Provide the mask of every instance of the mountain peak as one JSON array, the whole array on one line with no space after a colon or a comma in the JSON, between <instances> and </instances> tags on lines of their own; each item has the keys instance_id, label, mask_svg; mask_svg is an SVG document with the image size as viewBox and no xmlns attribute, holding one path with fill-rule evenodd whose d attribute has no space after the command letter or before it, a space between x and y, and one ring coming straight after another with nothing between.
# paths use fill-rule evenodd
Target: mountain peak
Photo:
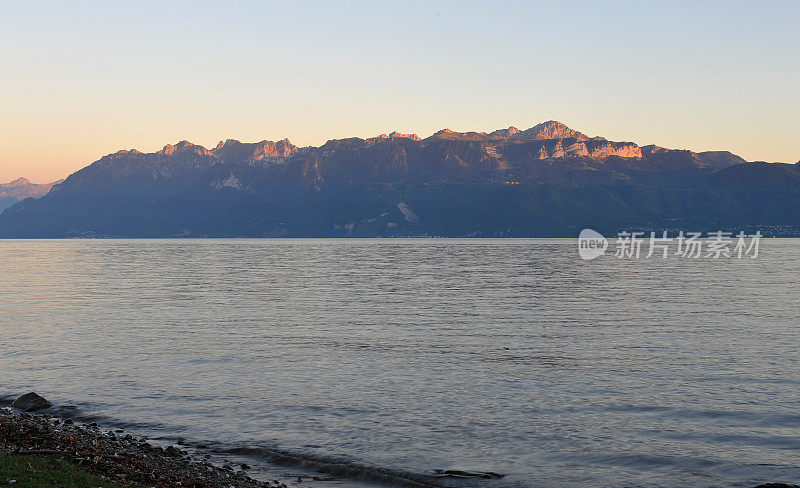
<instances>
[{"instance_id":1,"label":"mountain peak","mask_svg":"<svg viewBox=\"0 0 800 488\"><path fill-rule=\"evenodd\" d=\"M377 136L367 139L367 142L370 142L378 140L393 139L397 139L406 138L415 141L420 141L421 139L417 134L409 133L402 133L398 131L394 131L388 134L384 133Z\"/></svg>"},{"instance_id":2,"label":"mountain peak","mask_svg":"<svg viewBox=\"0 0 800 488\"><path fill-rule=\"evenodd\" d=\"M221 149L229 145L237 145L242 143L238 140L229 138L223 141L221 140L214 149L215 150Z\"/></svg>"},{"instance_id":3,"label":"mountain peak","mask_svg":"<svg viewBox=\"0 0 800 488\"><path fill-rule=\"evenodd\" d=\"M161 150L157 152L157 154L164 155L171 155L177 152L188 151L200 155L211 155L212 153L202 146L194 144L186 140L183 140L174 145L168 144Z\"/></svg>"},{"instance_id":4,"label":"mountain peak","mask_svg":"<svg viewBox=\"0 0 800 488\"><path fill-rule=\"evenodd\" d=\"M116 152L109 155L109 156L113 157L117 157L127 155L134 155L141 154L139 150L133 149L128 150L122 149L121 149Z\"/></svg>"},{"instance_id":5,"label":"mountain peak","mask_svg":"<svg viewBox=\"0 0 800 488\"><path fill-rule=\"evenodd\" d=\"M516 139L531 140L545 140L552 139L575 138L579 140L588 140L589 138L585 135L568 127L568 126L558 121L550 120L536 125L526 130L516 133L512 137Z\"/></svg>"},{"instance_id":6,"label":"mountain peak","mask_svg":"<svg viewBox=\"0 0 800 488\"><path fill-rule=\"evenodd\" d=\"M521 130L513 126L503 129L496 130L489 133L481 132L455 132L449 129L443 129L432 135L435 137L449 139L454 139L473 140L489 138L498 138L530 141L535 140L550 140L570 138L574 138L580 141L585 141L590 140L588 136L572 129L560 122L554 120L550 120L536 125L526 130ZM605 140L602 138L595 138L598 140Z\"/></svg>"},{"instance_id":7,"label":"mountain peak","mask_svg":"<svg viewBox=\"0 0 800 488\"><path fill-rule=\"evenodd\" d=\"M438 131L431 136L436 138L443 139L448 139L468 141L475 141L484 140L488 137L486 133L482 132L459 132L453 131L449 129L443 129Z\"/></svg>"},{"instance_id":8,"label":"mountain peak","mask_svg":"<svg viewBox=\"0 0 800 488\"><path fill-rule=\"evenodd\" d=\"M60 179L51 183L39 184L33 183L28 179L24 177L21 177L8 183L0 183L0 187L12 189L11 188L39 187L49 187L53 185L61 183L64 179Z\"/></svg>"},{"instance_id":9,"label":"mountain peak","mask_svg":"<svg viewBox=\"0 0 800 488\"><path fill-rule=\"evenodd\" d=\"M511 126L506 129L499 129L492 132L487 135L497 137L512 137L517 134L521 132L519 129L513 126Z\"/></svg>"},{"instance_id":10,"label":"mountain peak","mask_svg":"<svg viewBox=\"0 0 800 488\"><path fill-rule=\"evenodd\" d=\"M17 202L30 197L34 198L38 198L47 194L53 186L62 182L64 180L59 180L51 183L43 184L36 184L31 182L27 178L21 177L9 183L0 183L0 213L7 208Z\"/></svg>"},{"instance_id":11,"label":"mountain peak","mask_svg":"<svg viewBox=\"0 0 800 488\"><path fill-rule=\"evenodd\" d=\"M253 161L259 161L266 158L279 157L286 157L290 156L298 151L298 147L291 143L288 138L285 138L276 142L265 140L263 140L255 146L251 159Z\"/></svg>"},{"instance_id":12,"label":"mountain peak","mask_svg":"<svg viewBox=\"0 0 800 488\"><path fill-rule=\"evenodd\" d=\"M403 133L396 131L392 131L388 136L390 139L395 138L406 138L417 141L421 140L421 139L417 134L409 133Z\"/></svg>"},{"instance_id":13,"label":"mountain peak","mask_svg":"<svg viewBox=\"0 0 800 488\"><path fill-rule=\"evenodd\" d=\"M265 140L255 143L244 143L234 139L228 139L224 141L220 141L217 145L211 152L216 156L228 162L235 162L251 164L271 158L282 158L290 156L298 151L298 148L290 142L288 138L285 138L276 142Z\"/></svg>"},{"instance_id":14,"label":"mountain peak","mask_svg":"<svg viewBox=\"0 0 800 488\"><path fill-rule=\"evenodd\" d=\"M8 187L17 187L29 185L32 183L25 177L21 177L9 183L3 185L3 186Z\"/></svg>"},{"instance_id":15,"label":"mountain peak","mask_svg":"<svg viewBox=\"0 0 800 488\"><path fill-rule=\"evenodd\" d=\"M177 149L175 145L169 144L167 144L158 152L159 154L170 155L174 153Z\"/></svg>"},{"instance_id":16,"label":"mountain peak","mask_svg":"<svg viewBox=\"0 0 800 488\"><path fill-rule=\"evenodd\" d=\"M706 151L697 153L698 158L707 163L719 168L723 168L734 165L745 163L745 159L728 151L721 151Z\"/></svg>"}]
</instances>

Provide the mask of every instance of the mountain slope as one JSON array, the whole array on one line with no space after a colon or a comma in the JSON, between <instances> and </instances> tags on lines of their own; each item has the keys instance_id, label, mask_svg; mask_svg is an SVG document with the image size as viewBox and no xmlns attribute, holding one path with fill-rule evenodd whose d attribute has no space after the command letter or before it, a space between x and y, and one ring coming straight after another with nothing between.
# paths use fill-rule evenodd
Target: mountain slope
<instances>
[{"instance_id":1,"label":"mountain slope","mask_svg":"<svg viewBox=\"0 0 800 488\"><path fill-rule=\"evenodd\" d=\"M762 186L779 187L777 188L787 187L800 186L800 171L796 165L776 163L752 162L728 167L714 174L711 178L715 183L741 186L745 187Z\"/></svg>"}]
</instances>

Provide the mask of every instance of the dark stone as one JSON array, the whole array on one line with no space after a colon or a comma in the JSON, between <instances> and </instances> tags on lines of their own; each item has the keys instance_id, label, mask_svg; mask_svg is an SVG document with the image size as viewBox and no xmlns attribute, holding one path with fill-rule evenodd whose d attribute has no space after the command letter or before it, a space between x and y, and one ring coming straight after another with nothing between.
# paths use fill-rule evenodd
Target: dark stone
<instances>
[{"instance_id":1,"label":"dark stone","mask_svg":"<svg viewBox=\"0 0 800 488\"><path fill-rule=\"evenodd\" d=\"M252 468L248 465L244 463L240 465L243 470L248 470Z\"/></svg>"},{"instance_id":2,"label":"dark stone","mask_svg":"<svg viewBox=\"0 0 800 488\"><path fill-rule=\"evenodd\" d=\"M45 399L34 392L31 392L21 396L12 402L11 407L25 412L30 412L48 408L49 408L53 405Z\"/></svg>"},{"instance_id":3,"label":"dark stone","mask_svg":"<svg viewBox=\"0 0 800 488\"><path fill-rule=\"evenodd\" d=\"M170 445L165 450L166 453L171 456L176 457L180 457L182 454L180 450L174 446Z\"/></svg>"}]
</instances>

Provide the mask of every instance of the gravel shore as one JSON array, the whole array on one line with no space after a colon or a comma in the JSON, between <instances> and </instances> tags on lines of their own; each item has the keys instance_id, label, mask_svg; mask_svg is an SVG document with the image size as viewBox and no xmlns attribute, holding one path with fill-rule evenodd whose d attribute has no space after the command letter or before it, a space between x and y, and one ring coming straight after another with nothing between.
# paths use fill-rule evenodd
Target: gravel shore
<instances>
[{"instance_id":1,"label":"gravel shore","mask_svg":"<svg viewBox=\"0 0 800 488\"><path fill-rule=\"evenodd\" d=\"M61 457L92 473L100 475L110 480L130 482L150 487L237 488L288 488L285 484L276 481L268 482L258 481L250 477L242 470L235 470L229 466L217 466L207 461L193 458L176 446L161 447L150 444L146 440L129 435L120 435L112 431L103 432L94 424L84 426L75 424L69 419L62 419L45 414L17 413L3 407L0 411L0 451L13 454Z\"/></svg>"}]
</instances>

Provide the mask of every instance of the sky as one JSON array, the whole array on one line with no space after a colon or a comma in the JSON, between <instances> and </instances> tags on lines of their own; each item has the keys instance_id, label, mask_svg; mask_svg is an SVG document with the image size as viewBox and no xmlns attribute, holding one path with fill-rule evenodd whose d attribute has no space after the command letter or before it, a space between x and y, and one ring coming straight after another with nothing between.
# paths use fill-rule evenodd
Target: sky
<instances>
[{"instance_id":1,"label":"sky","mask_svg":"<svg viewBox=\"0 0 800 488\"><path fill-rule=\"evenodd\" d=\"M372 136L395 130L427 136L440 129L487 131L512 125L523 129L552 118L591 136L694 150L729 150L749 160L796 163L800 158L800 1L547 1L367 1L363 2L247 1L0 1L0 183L24 176L38 183L59 179L118 149L155 150L184 139L209 147L229 137L247 142L288 138L298 146L319 145L329 139Z\"/></svg>"}]
</instances>

